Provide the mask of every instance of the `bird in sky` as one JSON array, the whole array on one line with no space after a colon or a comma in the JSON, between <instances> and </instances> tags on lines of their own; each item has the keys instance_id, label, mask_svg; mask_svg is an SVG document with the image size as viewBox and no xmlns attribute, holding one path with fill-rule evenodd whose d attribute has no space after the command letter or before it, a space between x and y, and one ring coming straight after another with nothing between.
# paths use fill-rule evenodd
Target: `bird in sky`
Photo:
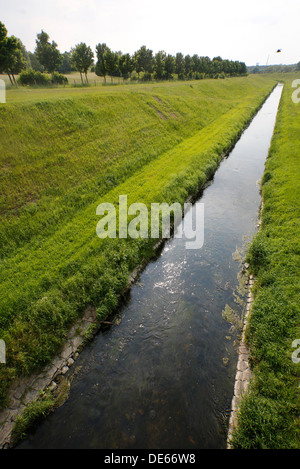
<instances>
[{"instance_id":1,"label":"bird in sky","mask_svg":"<svg viewBox=\"0 0 300 469\"><path fill-rule=\"evenodd\" d=\"M275 52L278 53L282 52L281 51L281 49L279 49Z\"/></svg>"}]
</instances>

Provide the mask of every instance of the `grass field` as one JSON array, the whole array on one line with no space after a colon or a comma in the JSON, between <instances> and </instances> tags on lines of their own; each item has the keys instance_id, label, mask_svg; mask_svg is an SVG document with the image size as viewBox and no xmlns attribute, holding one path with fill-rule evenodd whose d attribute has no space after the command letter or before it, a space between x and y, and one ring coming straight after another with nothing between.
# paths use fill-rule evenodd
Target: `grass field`
<instances>
[{"instance_id":1,"label":"grass field","mask_svg":"<svg viewBox=\"0 0 300 469\"><path fill-rule=\"evenodd\" d=\"M243 401L239 423L239 428L234 437L234 448L271 448L276 449L300 447L299 430L299 370L300 364L292 361L292 354L295 350L292 345L293 341L300 338L300 277L299 273L300 259L300 226L299 222L300 212L300 187L299 183L300 165L299 157L300 153L300 103L296 104L292 100L292 82L299 75L286 79L274 134L262 181L262 197L264 202L262 216L262 228L251 244L248 255L248 261L256 278L255 299L247 333L247 339L250 347L254 378L249 395Z\"/></svg>"},{"instance_id":2,"label":"grass field","mask_svg":"<svg viewBox=\"0 0 300 469\"><path fill-rule=\"evenodd\" d=\"M0 200L0 242L1 248L0 281L0 338L5 339L7 350L7 364L0 366L0 403L5 406L8 386L16 376L28 374L44 366L59 349L70 326L82 313L87 305L95 305L99 318L104 318L113 310L133 268L143 260L152 257L154 239L99 239L96 235L96 206L103 201L117 203L119 194L128 194L128 204L135 202L184 202L189 195L196 192L215 171L223 154L231 147L275 84L277 79L269 76L251 76L243 78L191 82L108 87L37 89L8 89L7 104L0 106L0 128L1 132L0 153L1 175Z\"/></svg>"}]
</instances>

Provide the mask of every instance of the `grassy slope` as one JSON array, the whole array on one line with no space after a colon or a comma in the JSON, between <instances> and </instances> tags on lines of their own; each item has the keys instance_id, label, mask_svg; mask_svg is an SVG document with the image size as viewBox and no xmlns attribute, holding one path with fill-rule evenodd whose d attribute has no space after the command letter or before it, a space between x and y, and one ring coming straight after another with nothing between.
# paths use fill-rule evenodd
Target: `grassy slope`
<instances>
[{"instance_id":1,"label":"grassy slope","mask_svg":"<svg viewBox=\"0 0 300 469\"><path fill-rule=\"evenodd\" d=\"M255 86L245 86L241 80L218 83L208 81L203 86L186 84L182 85L105 88L98 90L50 90L45 93L39 90L12 90L9 96L13 101L10 105L0 108L1 141L0 145L1 165L0 215L1 219L0 242L2 252L29 239L32 234L45 227L45 217L47 225L61 223L80 206L90 203L162 153L173 147L236 105L248 93L255 90ZM31 215L38 209L33 221L28 227L28 210ZM23 104L14 104L22 95Z\"/></svg>"},{"instance_id":2,"label":"grassy slope","mask_svg":"<svg viewBox=\"0 0 300 469\"><path fill-rule=\"evenodd\" d=\"M250 77L242 79L159 85L79 90L12 90L7 99L8 104L0 108L1 147L0 240L1 245L0 284L0 335L7 343L7 365L1 367L0 400L3 404L10 380L17 375L30 372L48 362L62 343L66 330L88 304L95 304L99 317L104 317L116 306L119 294L127 283L129 272L143 259L153 255L153 240L100 240L96 235L96 207L101 202L117 202L119 194L128 194L129 202L179 201L183 203L188 195L196 191L217 167L221 154L230 147L274 84L270 77Z\"/></svg>"},{"instance_id":3,"label":"grassy slope","mask_svg":"<svg viewBox=\"0 0 300 469\"><path fill-rule=\"evenodd\" d=\"M257 280L253 309L247 333L248 342L250 346L254 371L254 380L249 394L244 400L239 421L239 428L234 437L234 448L299 448L299 365L292 362L292 342L300 337L299 319L300 289L299 267L300 263L300 226L299 222L300 212L300 188L299 184L300 164L300 135L299 131L300 119L300 105L292 102L291 97L293 90L290 79L286 81L277 119L276 127L262 181L262 193L264 204L262 216L262 229L254 239L249 251L249 262Z\"/></svg>"}]
</instances>

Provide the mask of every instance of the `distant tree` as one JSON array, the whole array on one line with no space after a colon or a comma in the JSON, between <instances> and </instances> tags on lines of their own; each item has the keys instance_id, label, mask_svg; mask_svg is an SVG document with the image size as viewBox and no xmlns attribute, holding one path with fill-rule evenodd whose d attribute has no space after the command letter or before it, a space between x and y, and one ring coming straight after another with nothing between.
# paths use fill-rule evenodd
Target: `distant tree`
<instances>
[{"instance_id":1,"label":"distant tree","mask_svg":"<svg viewBox=\"0 0 300 469\"><path fill-rule=\"evenodd\" d=\"M21 52L26 65L26 68L31 68L31 63L29 53L26 49L25 45L23 44L21 40L19 40L21 44Z\"/></svg>"},{"instance_id":2,"label":"distant tree","mask_svg":"<svg viewBox=\"0 0 300 469\"><path fill-rule=\"evenodd\" d=\"M26 68L27 64L26 60L24 56L24 52L25 48L20 40L14 36L7 37L7 30L4 24L0 22L0 73L6 73L9 77L11 83L17 85L15 78L15 75L19 74L22 70Z\"/></svg>"},{"instance_id":3,"label":"distant tree","mask_svg":"<svg viewBox=\"0 0 300 469\"><path fill-rule=\"evenodd\" d=\"M108 46L104 43L99 43L96 47L97 61L95 69L95 72L97 76L102 76L104 77L104 81L106 84L106 77L108 73L106 67L105 61L104 60L104 56L107 50L109 50Z\"/></svg>"},{"instance_id":4,"label":"distant tree","mask_svg":"<svg viewBox=\"0 0 300 469\"><path fill-rule=\"evenodd\" d=\"M296 66L296 71L300 71L300 62L298 62Z\"/></svg>"},{"instance_id":5,"label":"distant tree","mask_svg":"<svg viewBox=\"0 0 300 469\"><path fill-rule=\"evenodd\" d=\"M200 59L199 72L201 73L208 74L210 69L211 59L209 57L205 56L201 56Z\"/></svg>"},{"instance_id":6,"label":"distant tree","mask_svg":"<svg viewBox=\"0 0 300 469\"><path fill-rule=\"evenodd\" d=\"M223 60L222 63L222 70L224 74L230 74L230 69L231 65L229 60Z\"/></svg>"},{"instance_id":7,"label":"distant tree","mask_svg":"<svg viewBox=\"0 0 300 469\"><path fill-rule=\"evenodd\" d=\"M196 54L194 54L192 58L192 69L194 74L198 73L202 70L200 70L201 66L201 62L200 57Z\"/></svg>"},{"instance_id":8,"label":"distant tree","mask_svg":"<svg viewBox=\"0 0 300 469\"><path fill-rule=\"evenodd\" d=\"M6 39L7 35L7 30L5 26L1 21L0 24L0 45L2 45L3 41Z\"/></svg>"},{"instance_id":9,"label":"distant tree","mask_svg":"<svg viewBox=\"0 0 300 469\"><path fill-rule=\"evenodd\" d=\"M169 80L169 79L173 77L173 73L175 72L175 57L170 54L168 54L165 58L165 62L164 66L165 70L164 77Z\"/></svg>"},{"instance_id":10,"label":"distant tree","mask_svg":"<svg viewBox=\"0 0 300 469\"><path fill-rule=\"evenodd\" d=\"M38 60L35 53L29 52L28 52L31 68L36 71L44 72L44 67Z\"/></svg>"},{"instance_id":11,"label":"distant tree","mask_svg":"<svg viewBox=\"0 0 300 469\"><path fill-rule=\"evenodd\" d=\"M166 55L165 51L160 51L155 54L154 63L154 73L155 79L161 80L164 79L165 73L165 63Z\"/></svg>"},{"instance_id":12,"label":"distant tree","mask_svg":"<svg viewBox=\"0 0 300 469\"><path fill-rule=\"evenodd\" d=\"M124 79L130 77L132 72L134 69L134 61L132 57L131 57L129 53L125 54L122 54L119 58L119 67L121 75L123 78Z\"/></svg>"},{"instance_id":13,"label":"distant tree","mask_svg":"<svg viewBox=\"0 0 300 469\"><path fill-rule=\"evenodd\" d=\"M223 61L221 57L219 55L218 57L214 57L211 64L211 72L214 74L218 74L222 72L223 70Z\"/></svg>"},{"instance_id":14,"label":"distant tree","mask_svg":"<svg viewBox=\"0 0 300 469\"><path fill-rule=\"evenodd\" d=\"M6 67L8 58L7 43L7 30L5 26L1 21L0 23L0 73L7 73L6 71Z\"/></svg>"},{"instance_id":15,"label":"distant tree","mask_svg":"<svg viewBox=\"0 0 300 469\"><path fill-rule=\"evenodd\" d=\"M45 32L41 30L41 34L37 34L35 54L40 64L44 66L45 70L49 73L53 74L58 68L62 61L61 55L57 47L57 45L53 40L51 44L49 40L49 35Z\"/></svg>"},{"instance_id":16,"label":"distant tree","mask_svg":"<svg viewBox=\"0 0 300 469\"><path fill-rule=\"evenodd\" d=\"M151 74L153 71L153 62L154 60L153 55L153 51L150 49L146 49L145 53L144 70L147 73Z\"/></svg>"},{"instance_id":17,"label":"distant tree","mask_svg":"<svg viewBox=\"0 0 300 469\"><path fill-rule=\"evenodd\" d=\"M143 72L150 74L153 72L153 51L149 49L148 50L146 46L142 46L139 50L134 53L134 55L135 69L138 75L138 78L140 78L140 73Z\"/></svg>"},{"instance_id":18,"label":"distant tree","mask_svg":"<svg viewBox=\"0 0 300 469\"><path fill-rule=\"evenodd\" d=\"M246 64L243 62L239 62L240 66L239 64L239 74L242 75L247 75L247 71L248 72Z\"/></svg>"},{"instance_id":19,"label":"distant tree","mask_svg":"<svg viewBox=\"0 0 300 469\"><path fill-rule=\"evenodd\" d=\"M142 62L138 53L138 51L137 50L134 54L134 58L135 70L138 75L138 81L140 78L140 73L143 71Z\"/></svg>"},{"instance_id":20,"label":"distant tree","mask_svg":"<svg viewBox=\"0 0 300 469\"><path fill-rule=\"evenodd\" d=\"M89 45L88 47L85 43L81 43L77 45L76 45L74 49L73 48L71 52L72 62L75 67L80 73L82 83L83 85L83 79L82 74L84 74L86 83L88 83L87 72L93 63L94 54L93 53Z\"/></svg>"},{"instance_id":21,"label":"distant tree","mask_svg":"<svg viewBox=\"0 0 300 469\"><path fill-rule=\"evenodd\" d=\"M179 53L176 54L175 61L175 72L178 76L179 79L183 79L184 77L185 68L184 67L184 58L183 54L179 52Z\"/></svg>"},{"instance_id":22,"label":"distant tree","mask_svg":"<svg viewBox=\"0 0 300 469\"><path fill-rule=\"evenodd\" d=\"M118 66L118 60L119 58L118 53L111 51L109 48L105 51L104 56L104 64L108 75L111 76L111 81L114 79L112 78L117 70Z\"/></svg>"},{"instance_id":23,"label":"distant tree","mask_svg":"<svg viewBox=\"0 0 300 469\"><path fill-rule=\"evenodd\" d=\"M76 69L72 62L72 51L68 52L69 51L65 51L62 55L62 61L58 68L58 72L64 74L66 74L71 73L71 72L76 70Z\"/></svg>"},{"instance_id":24,"label":"distant tree","mask_svg":"<svg viewBox=\"0 0 300 469\"><path fill-rule=\"evenodd\" d=\"M186 55L184 58L184 60L185 76L188 78L192 78L193 66L193 61L191 56L190 55Z\"/></svg>"}]
</instances>

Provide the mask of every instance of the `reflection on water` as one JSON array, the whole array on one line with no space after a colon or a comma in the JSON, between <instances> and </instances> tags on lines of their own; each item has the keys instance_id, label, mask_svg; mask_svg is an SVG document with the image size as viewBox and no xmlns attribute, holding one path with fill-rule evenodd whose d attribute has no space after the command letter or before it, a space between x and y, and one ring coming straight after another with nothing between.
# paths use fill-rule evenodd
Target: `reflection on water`
<instances>
[{"instance_id":1,"label":"reflection on water","mask_svg":"<svg viewBox=\"0 0 300 469\"><path fill-rule=\"evenodd\" d=\"M211 184L206 189L201 198L205 208L205 236L203 248L196 250L185 250L184 239L168 240L158 259L150 263L132 289L127 303L120 312L120 321L109 329L98 334L94 341L84 350L71 371L72 385L69 400L34 431L18 448L119 448L160 449L225 448L227 427L232 394L237 356L234 341L236 334L222 316L222 311L227 304L241 313L241 307L233 301L240 264L232 258L237 247L242 248L245 237L254 234L260 199L258 182L261 178L272 134L282 87L277 87L241 138L227 159L222 162Z\"/></svg>"}]
</instances>

